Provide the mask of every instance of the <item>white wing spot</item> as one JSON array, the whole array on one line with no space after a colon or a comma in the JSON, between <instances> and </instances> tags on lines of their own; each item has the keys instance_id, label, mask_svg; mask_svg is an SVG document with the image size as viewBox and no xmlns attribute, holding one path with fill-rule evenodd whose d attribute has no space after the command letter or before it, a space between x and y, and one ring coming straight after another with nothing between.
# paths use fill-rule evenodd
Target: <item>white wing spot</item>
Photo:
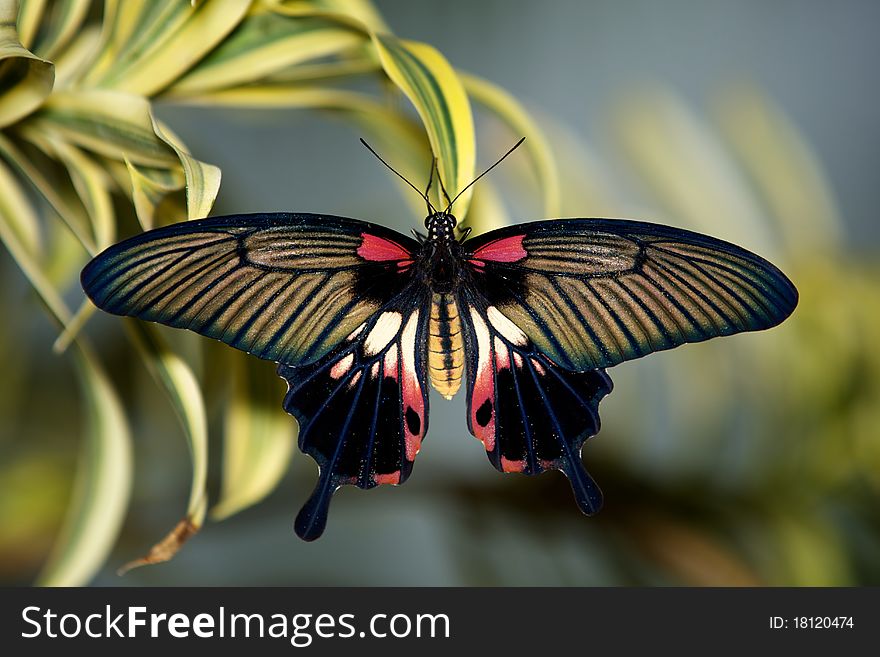
<instances>
[{"instance_id":1,"label":"white wing spot","mask_svg":"<svg viewBox=\"0 0 880 657\"><path fill-rule=\"evenodd\" d=\"M402 321L402 313L391 311L387 311L382 313L368 334L365 340L363 349L366 356L371 356L376 354L383 350L397 335Z\"/></svg>"},{"instance_id":2,"label":"white wing spot","mask_svg":"<svg viewBox=\"0 0 880 657\"><path fill-rule=\"evenodd\" d=\"M330 371L330 376L334 379L338 379L345 375L350 369L354 359L354 353L349 353L346 357L334 364Z\"/></svg>"},{"instance_id":3,"label":"white wing spot","mask_svg":"<svg viewBox=\"0 0 880 657\"><path fill-rule=\"evenodd\" d=\"M487 310L487 316L492 326L505 338L510 342L518 346L523 346L527 344L528 340L525 334L510 320L505 316L494 306L489 306Z\"/></svg>"}]
</instances>

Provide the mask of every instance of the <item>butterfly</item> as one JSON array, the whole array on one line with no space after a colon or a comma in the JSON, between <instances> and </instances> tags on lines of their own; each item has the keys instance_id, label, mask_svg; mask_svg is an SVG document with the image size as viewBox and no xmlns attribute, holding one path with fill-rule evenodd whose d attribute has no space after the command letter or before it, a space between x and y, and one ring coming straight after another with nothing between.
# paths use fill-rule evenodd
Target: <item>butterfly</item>
<instances>
[{"instance_id":1,"label":"butterfly","mask_svg":"<svg viewBox=\"0 0 880 657\"><path fill-rule=\"evenodd\" d=\"M427 198L431 182L423 195L427 204L426 233L412 238L376 224L337 216L283 212L235 215L190 221L151 230L110 247L87 264L80 278L86 294L102 310L197 332L278 364L278 373L289 384L282 406L299 422L299 447L320 466L316 487L296 518L295 532L306 541L324 533L331 496L342 484L368 488L406 482L428 430L428 385L450 400L464 384L469 430L483 445L496 470L534 475L552 469L566 474L580 509L589 516L599 511L603 496L580 459L584 441L599 431L598 404L613 388L605 368L679 345L777 325L792 313L799 299L796 288L776 266L743 248L702 234L656 224L616 219L555 219L512 225L472 237L458 229L451 201L438 212Z\"/></svg>"}]
</instances>

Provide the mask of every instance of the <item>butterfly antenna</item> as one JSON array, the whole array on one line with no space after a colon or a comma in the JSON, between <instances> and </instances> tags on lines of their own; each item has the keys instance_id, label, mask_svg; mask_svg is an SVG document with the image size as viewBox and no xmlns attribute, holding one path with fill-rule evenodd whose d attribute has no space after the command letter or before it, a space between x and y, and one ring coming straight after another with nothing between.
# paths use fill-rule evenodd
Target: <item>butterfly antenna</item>
<instances>
[{"instance_id":1,"label":"butterfly antenna","mask_svg":"<svg viewBox=\"0 0 880 657\"><path fill-rule=\"evenodd\" d=\"M429 175L429 181L423 195L426 201L428 208L429 214L433 214L436 212L435 210L428 200L430 191L432 184L437 161L435 156L432 160L431 169Z\"/></svg>"},{"instance_id":2,"label":"butterfly antenna","mask_svg":"<svg viewBox=\"0 0 880 657\"><path fill-rule=\"evenodd\" d=\"M451 207L452 203L445 187L443 183L442 179L438 168L437 173L438 181L442 192L448 204L449 204L446 209L446 213Z\"/></svg>"},{"instance_id":3,"label":"butterfly antenna","mask_svg":"<svg viewBox=\"0 0 880 657\"><path fill-rule=\"evenodd\" d=\"M448 213L454 203L459 197L479 180L497 166L508 156L522 144L526 137L523 137L494 163L473 180L454 197L449 203L444 213Z\"/></svg>"},{"instance_id":4,"label":"butterfly antenna","mask_svg":"<svg viewBox=\"0 0 880 657\"><path fill-rule=\"evenodd\" d=\"M387 163L363 138L360 138L360 142L381 162L391 171L402 180L408 184L412 188L421 196L423 197L427 204L429 209L432 213L436 212L429 200L426 193L424 194L412 183Z\"/></svg>"}]
</instances>

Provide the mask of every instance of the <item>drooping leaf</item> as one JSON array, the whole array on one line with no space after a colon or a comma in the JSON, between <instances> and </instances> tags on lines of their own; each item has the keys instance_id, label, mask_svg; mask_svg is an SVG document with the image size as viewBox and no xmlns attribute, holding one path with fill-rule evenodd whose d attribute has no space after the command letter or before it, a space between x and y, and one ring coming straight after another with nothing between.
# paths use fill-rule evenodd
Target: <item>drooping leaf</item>
<instances>
[{"instance_id":1,"label":"drooping leaf","mask_svg":"<svg viewBox=\"0 0 880 657\"><path fill-rule=\"evenodd\" d=\"M169 349L156 326L129 319L126 324L133 342L151 374L169 398L182 424L191 455L193 472L189 499L185 515L173 530L152 547L148 554L123 566L121 572L143 565L162 562L172 558L184 543L201 528L205 515L207 506L206 482L207 478L207 422L204 401L197 381L188 365L175 353Z\"/></svg>"},{"instance_id":2,"label":"drooping leaf","mask_svg":"<svg viewBox=\"0 0 880 657\"><path fill-rule=\"evenodd\" d=\"M534 120L514 97L499 86L479 77L459 72L459 76L467 92L473 99L495 114L511 128L514 141L520 137L526 137L523 147L530 154L534 167L540 192L543 196L545 217L558 217L560 198L560 184L553 152Z\"/></svg>"},{"instance_id":3,"label":"drooping leaf","mask_svg":"<svg viewBox=\"0 0 880 657\"><path fill-rule=\"evenodd\" d=\"M320 18L294 17L264 9L248 16L228 38L171 87L167 95L177 97L203 93L211 90L229 88L256 81L289 67L340 52L366 42L366 36L361 32Z\"/></svg>"},{"instance_id":4,"label":"drooping leaf","mask_svg":"<svg viewBox=\"0 0 880 657\"><path fill-rule=\"evenodd\" d=\"M39 586L78 586L89 582L105 561L117 538L128 507L133 469L131 440L122 405L114 388L90 351L76 342L73 351L87 411L87 428L74 490L65 522L53 551L37 579Z\"/></svg>"},{"instance_id":5,"label":"drooping leaf","mask_svg":"<svg viewBox=\"0 0 880 657\"><path fill-rule=\"evenodd\" d=\"M288 467L295 442L296 426L277 403L279 394L283 394L283 384L274 374L272 367L263 362L231 350L226 350L227 373L231 386L229 400L226 405L222 486L220 502L212 509L212 516L217 519L225 518L261 500L274 489Z\"/></svg>"},{"instance_id":6,"label":"drooping leaf","mask_svg":"<svg viewBox=\"0 0 880 657\"><path fill-rule=\"evenodd\" d=\"M7 126L26 116L43 103L52 91L54 80L54 68L51 62L37 56L20 44L16 30L16 23L18 15L18 1L6 0L0 4L0 128Z\"/></svg>"},{"instance_id":7,"label":"drooping leaf","mask_svg":"<svg viewBox=\"0 0 880 657\"><path fill-rule=\"evenodd\" d=\"M130 0L116 7L113 23L105 44L105 49L88 81L95 86L148 96L157 94L192 67L236 27L251 4L251 0L214 0L193 5L183 2L160 0L144 3L139 0Z\"/></svg>"},{"instance_id":8,"label":"drooping leaf","mask_svg":"<svg viewBox=\"0 0 880 657\"><path fill-rule=\"evenodd\" d=\"M74 493L63 528L52 554L38 581L45 585L80 585L89 581L105 560L116 540L128 505L132 470L130 436L120 401L87 344L76 341L74 350L75 360L87 406L88 426L84 440ZM0 162L0 188L6 193L0 194L0 238L56 323L63 328L71 321L70 315L58 291L54 289L26 244L19 237L20 231L12 227L27 211L9 183L12 174Z\"/></svg>"},{"instance_id":9,"label":"drooping leaf","mask_svg":"<svg viewBox=\"0 0 880 657\"><path fill-rule=\"evenodd\" d=\"M425 127L433 151L438 158L438 172L452 198L474 178L475 154L475 140L472 114L467 95L458 76L443 56L431 46L419 43L404 41L390 35L373 35L373 39L385 72L413 103ZM466 216L471 190L467 190L458 201L456 207L457 215Z\"/></svg>"},{"instance_id":10,"label":"drooping leaf","mask_svg":"<svg viewBox=\"0 0 880 657\"><path fill-rule=\"evenodd\" d=\"M82 26L91 5L91 0L55 0L46 9L41 21L42 29L37 35L37 39L34 43L33 50L47 60L53 61L75 36Z\"/></svg>"}]
</instances>

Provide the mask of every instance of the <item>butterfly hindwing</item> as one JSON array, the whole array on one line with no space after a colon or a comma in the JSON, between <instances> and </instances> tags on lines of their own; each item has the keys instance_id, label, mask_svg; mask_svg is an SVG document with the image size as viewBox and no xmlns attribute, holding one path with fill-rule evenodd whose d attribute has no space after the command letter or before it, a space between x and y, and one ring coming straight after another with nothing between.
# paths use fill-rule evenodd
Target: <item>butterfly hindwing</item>
<instances>
[{"instance_id":1,"label":"butterfly hindwing","mask_svg":"<svg viewBox=\"0 0 880 657\"><path fill-rule=\"evenodd\" d=\"M581 458L581 449L584 441L599 431L598 403L612 388L611 380L601 369L584 372L571 372L558 367L540 351L522 331L493 306L488 305L477 290L469 289L462 294L460 303L467 361L467 382L468 428L483 443L490 461L499 471L535 474L552 469L562 470L570 481L580 508L587 514L595 513L601 505L601 492L584 467Z\"/></svg>"},{"instance_id":2,"label":"butterfly hindwing","mask_svg":"<svg viewBox=\"0 0 880 657\"><path fill-rule=\"evenodd\" d=\"M610 366L657 351L718 336L773 327L789 316L797 302L797 291L785 275L772 264L741 247L697 233L659 225L621 220L593 219L562 219L521 224L492 231L463 243L474 284L497 309L522 329L541 351L566 370L581 371Z\"/></svg>"},{"instance_id":3,"label":"butterfly hindwing","mask_svg":"<svg viewBox=\"0 0 880 657\"><path fill-rule=\"evenodd\" d=\"M279 365L279 373L290 385L283 405L300 423L299 443L301 450L315 459L320 469L319 479L314 492L297 517L294 529L301 538L312 541L323 533L331 496L341 485L353 485L366 489L381 484L400 484L406 480L427 430L428 408L425 343L430 311L430 293L415 282L376 313L322 358L304 366Z\"/></svg>"},{"instance_id":4,"label":"butterfly hindwing","mask_svg":"<svg viewBox=\"0 0 880 657\"><path fill-rule=\"evenodd\" d=\"M178 223L138 235L109 248L85 266L81 278L84 289L97 306L113 314L127 315L201 333L265 359L292 364L309 363L321 357L407 285L417 243L389 229L351 219L307 214L271 213L229 216Z\"/></svg>"}]
</instances>

